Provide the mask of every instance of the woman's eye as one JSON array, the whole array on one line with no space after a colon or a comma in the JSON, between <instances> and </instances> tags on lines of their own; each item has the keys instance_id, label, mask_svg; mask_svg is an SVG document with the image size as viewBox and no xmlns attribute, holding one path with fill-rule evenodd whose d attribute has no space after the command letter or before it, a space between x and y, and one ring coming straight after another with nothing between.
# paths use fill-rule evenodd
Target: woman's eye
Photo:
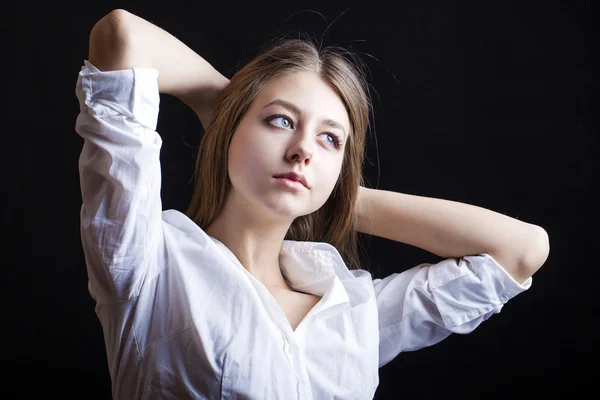
<instances>
[{"instance_id":1,"label":"woman's eye","mask_svg":"<svg viewBox=\"0 0 600 400\"><path fill-rule=\"evenodd\" d=\"M269 122L275 125L285 128L290 128L292 124L290 119L286 117L282 116L276 116L269 119Z\"/></svg>"},{"instance_id":2,"label":"woman's eye","mask_svg":"<svg viewBox=\"0 0 600 400\"><path fill-rule=\"evenodd\" d=\"M332 139L328 142L334 146L334 147L339 148L340 144L339 137L336 135L332 133L326 133L326 136Z\"/></svg>"}]
</instances>

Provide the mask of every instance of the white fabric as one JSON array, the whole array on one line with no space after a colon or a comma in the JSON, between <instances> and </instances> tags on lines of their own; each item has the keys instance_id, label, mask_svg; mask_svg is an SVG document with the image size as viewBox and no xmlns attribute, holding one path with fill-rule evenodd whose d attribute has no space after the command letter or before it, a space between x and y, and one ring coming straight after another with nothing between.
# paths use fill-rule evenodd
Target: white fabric
<instances>
[{"instance_id":1,"label":"white fabric","mask_svg":"<svg viewBox=\"0 0 600 400\"><path fill-rule=\"evenodd\" d=\"M76 93L81 107L75 130L84 139L79 161L81 192L81 237L89 280L89 292L97 304L96 312L103 328L114 399L372 399L379 382L377 370L402 352L436 344L452 333L468 333L503 307L508 300L531 286L531 278L519 285L489 254L482 254L444 260L436 264L424 264L375 280L367 270L349 270L335 248L325 243L284 241L280 256L282 271L294 289L323 297L294 331L268 289L245 269L225 245L207 234L179 210L162 210L160 152L162 141L156 129L159 108L158 71L144 67L103 73L85 59L77 80Z\"/></svg>"}]
</instances>

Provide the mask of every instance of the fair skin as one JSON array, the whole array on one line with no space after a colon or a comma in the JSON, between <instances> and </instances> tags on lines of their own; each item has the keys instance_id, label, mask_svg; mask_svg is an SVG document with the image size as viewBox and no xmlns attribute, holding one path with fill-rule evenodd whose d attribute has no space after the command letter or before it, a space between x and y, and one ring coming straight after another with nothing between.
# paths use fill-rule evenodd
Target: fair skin
<instances>
[{"instance_id":1,"label":"fair skin","mask_svg":"<svg viewBox=\"0 0 600 400\"><path fill-rule=\"evenodd\" d=\"M278 258L284 237L294 219L318 210L326 201L333 190L341 170L346 138L350 130L350 122L342 101L332 88L315 73L303 70L272 79L253 101L241 120L232 138L229 150L229 175L232 185L222 212L206 230L208 234L223 242L236 256L242 265L269 289L286 289L287 285L282 276ZM272 175L292 171L305 175L309 188L299 191L286 188ZM341 138L338 143L334 134ZM332 121L340 126L334 128Z\"/></svg>"}]
</instances>

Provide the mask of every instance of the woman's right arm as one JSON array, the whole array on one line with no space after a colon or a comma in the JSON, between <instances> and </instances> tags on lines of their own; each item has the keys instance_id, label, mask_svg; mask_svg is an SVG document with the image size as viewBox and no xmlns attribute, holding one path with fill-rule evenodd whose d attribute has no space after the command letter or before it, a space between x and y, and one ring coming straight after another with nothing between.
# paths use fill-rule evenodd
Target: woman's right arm
<instances>
[{"instance_id":1,"label":"woman's right arm","mask_svg":"<svg viewBox=\"0 0 600 400\"><path fill-rule=\"evenodd\" d=\"M230 81L205 60L177 38L155 25L125 10L117 9L112 11L97 22L90 33L89 48L89 61L102 71L120 70L135 67L147 67L156 69L159 73L158 80L159 92L171 95L179 99L191 108L198 116L203 127L207 129L211 121L218 96Z\"/></svg>"},{"instance_id":2,"label":"woman's right arm","mask_svg":"<svg viewBox=\"0 0 600 400\"><path fill-rule=\"evenodd\" d=\"M169 93L183 99L197 112L203 124L208 124L212 108L209 100L225 80L205 61L167 33L121 9L110 13L96 23L90 34L89 55L78 75L76 91L80 109L74 128L84 140L79 160L79 169L82 204L80 212L81 226L81 237L89 279L89 292L98 303L111 304L123 302L139 295L144 285L151 285L168 264L162 216L160 153L163 141L156 129L159 111L160 92Z\"/></svg>"}]
</instances>

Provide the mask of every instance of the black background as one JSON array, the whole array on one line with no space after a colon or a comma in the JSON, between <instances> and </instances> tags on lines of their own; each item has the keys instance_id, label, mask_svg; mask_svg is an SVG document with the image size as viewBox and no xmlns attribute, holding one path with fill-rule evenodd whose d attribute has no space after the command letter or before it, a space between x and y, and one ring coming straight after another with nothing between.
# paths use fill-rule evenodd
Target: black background
<instances>
[{"instance_id":1,"label":"black background","mask_svg":"<svg viewBox=\"0 0 600 400\"><path fill-rule=\"evenodd\" d=\"M598 360L593 326L597 317L597 220L594 206L598 133L590 102L599 94L592 58L598 45L591 40L592 2L442 2L257 2L253 3L164 1L80 2L71 4L12 2L4 7L2 18L3 120L3 225L6 261L2 272L3 316L3 382L0 393L5 398L59 398L110 399L110 384L101 329L89 293L79 233L80 190L77 163L83 141L73 129L79 109L75 93L77 74L87 56L89 31L97 20L114 8L124 8L167 30L204 57L227 77L276 32L302 31L323 38L324 44L342 45L361 54L369 66L374 93L374 130L369 139L364 174L369 187L453 200L485 207L543 227L550 234L550 258L534 277L532 288L514 298L498 313L468 335L453 335L435 346L400 355L381 369L376 399L453 397L475 399L527 397L540 398L553 394L577 396L596 382L591 370ZM203 131L194 113L176 99L162 94L158 130L162 137L162 208L184 211L192 192L193 154ZM439 258L420 249L376 237L362 237L364 266L379 278Z\"/></svg>"}]
</instances>

